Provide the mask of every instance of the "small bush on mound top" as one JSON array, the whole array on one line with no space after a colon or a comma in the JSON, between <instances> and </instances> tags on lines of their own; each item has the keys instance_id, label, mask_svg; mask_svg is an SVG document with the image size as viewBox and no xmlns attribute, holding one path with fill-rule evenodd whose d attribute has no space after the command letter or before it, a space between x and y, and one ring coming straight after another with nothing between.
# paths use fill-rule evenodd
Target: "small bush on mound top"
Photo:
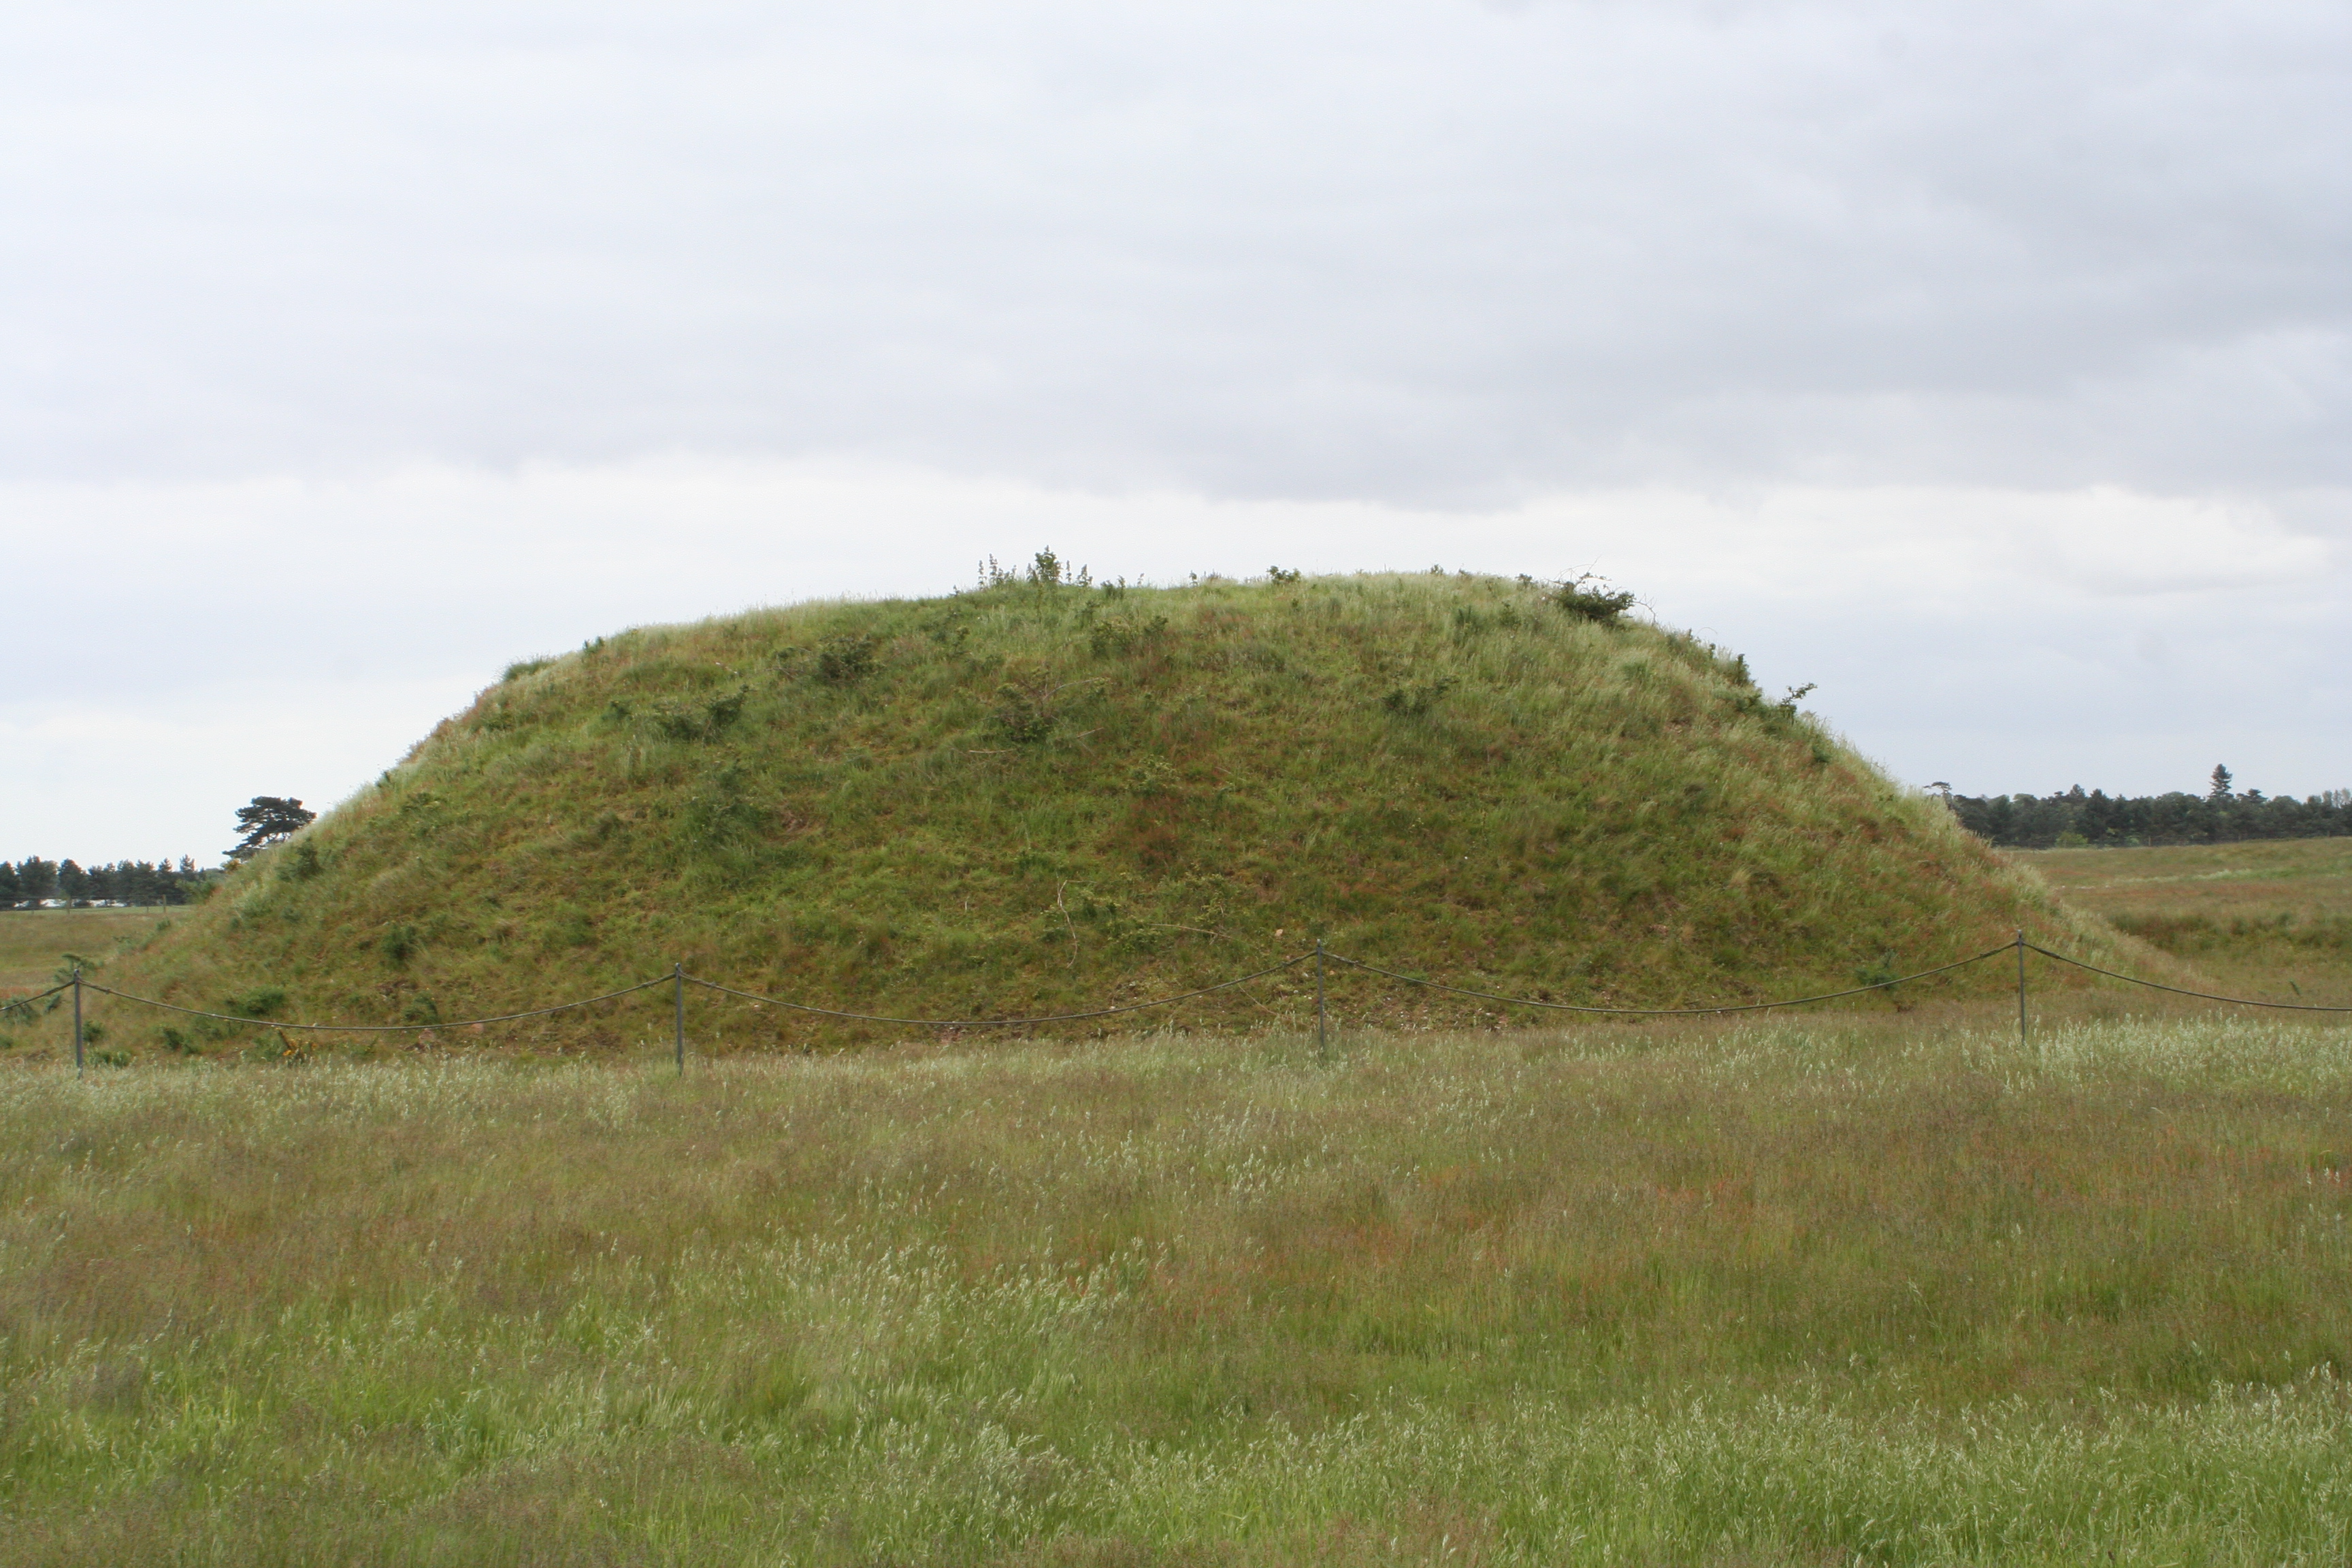
<instances>
[{"instance_id":1,"label":"small bush on mound top","mask_svg":"<svg viewBox=\"0 0 2352 1568\"><path fill-rule=\"evenodd\" d=\"M1612 591L1594 578L1584 577L1558 585L1549 595L1554 605L1575 617L1605 626L1612 624L1635 603L1635 595L1631 591Z\"/></svg>"}]
</instances>

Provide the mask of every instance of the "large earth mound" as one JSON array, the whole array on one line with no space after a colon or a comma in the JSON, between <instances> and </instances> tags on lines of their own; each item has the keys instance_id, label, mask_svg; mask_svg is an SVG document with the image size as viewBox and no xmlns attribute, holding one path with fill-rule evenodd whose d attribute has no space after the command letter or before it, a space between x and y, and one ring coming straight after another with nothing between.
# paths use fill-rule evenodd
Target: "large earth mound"
<instances>
[{"instance_id":1,"label":"large earth mound","mask_svg":"<svg viewBox=\"0 0 2352 1568\"><path fill-rule=\"evenodd\" d=\"M394 769L101 976L124 990L283 1020L449 1021L603 992L685 965L689 973L821 1006L926 1017L1048 1013L1175 992L1261 967L1326 939L1334 952L1459 984L1569 1002L1707 1005L1804 993L1951 961L2010 939L2078 934L2035 881L2009 870L1933 800L1893 784L1806 715L1756 690L1741 660L1692 638L1624 618L1594 592L1477 576L1370 576L1139 588L1066 581L1045 556L1041 570L940 599L808 605L597 639L572 655L519 666ZM839 1043L909 1035L698 994L691 1022L698 1048ZM1312 1019L1311 968L1157 1013L1085 1027L1297 1026ZM667 1034L667 993L493 1029L481 1043L619 1047ZM1349 1023L1459 1025L1502 1016L1494 1005L1332 971L1334 1010ZM137 1048L224 1049L257 1035L99 1002L111 1040ZM1942 985L1998 986L1990 965Z\"/></svg>"}]
</instances>

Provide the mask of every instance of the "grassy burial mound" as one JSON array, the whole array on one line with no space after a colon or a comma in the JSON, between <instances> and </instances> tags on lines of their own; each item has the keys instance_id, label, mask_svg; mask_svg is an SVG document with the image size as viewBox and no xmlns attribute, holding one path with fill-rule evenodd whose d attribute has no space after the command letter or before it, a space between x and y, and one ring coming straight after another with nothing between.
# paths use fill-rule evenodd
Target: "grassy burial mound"
<instances>
[{"instance_id":1,"label":"grassy burial mound","mask_svg":"<svg viewBox=\"0 0 2352 1568\"><path fill-rule=\"evenodd\" d=\"M1032 1014L1164 994L1267 965L1326 938L1334 951L1441 979L1561 1001L1655 1005L1763 999L1944 963L2028 931L2078 941L2035 879L2008 869L1931 801L1894 784L1805 714L1757 690L1741 660L1690 637L1624 619L1608 596L1520 580L1389 575L1136 588L1064 581L1045 556L1028 577L932 600L813 604L597 639L572 655L518 666L391 771L291 843L264 854L104 979L127 989L270 1019L432 1021L523 1008L646 979L682 961L691 973L820 1005L926 1017ZM700 1047L848 1042L908 1034L698 996L692 1024ZM1457 1026L1501 1018L1498 1008L1333 970L1330 995L1347 1022ZM1172 1017L1221 1029L1311 1020L1312 971L1305 967L1188 1005ZM535 1044L624 1045L667 1032L658 994L485 1036ZM117 1047L213 1050L256 1036L100 1005Z\"/></svg>"}]
</instances>

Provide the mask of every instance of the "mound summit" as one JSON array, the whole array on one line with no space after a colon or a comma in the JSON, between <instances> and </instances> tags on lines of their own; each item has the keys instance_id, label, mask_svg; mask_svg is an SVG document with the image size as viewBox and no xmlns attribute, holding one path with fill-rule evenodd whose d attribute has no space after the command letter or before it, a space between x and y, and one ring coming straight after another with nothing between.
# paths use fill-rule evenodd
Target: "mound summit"
<instances>
[{"instance_id":1,"label":"mound summit","mask_svg":"<svg viewBox=\"0 0 2352 1568\"><path fill-rule=\"evenodd\" d=\"M187 1005L298 1021L424 1022L523 1009L686 969L723 983L824 1006L922 1016L1029 1015L1165 994L1254 970L1313 944L1434 978L1556 1000L1633 1005L1716 1004L1838 987L1875 965L1919 969L2066 923L2034 880L2009 870L1933 800L1893 784L1808 716L1756 690L1741 660L1688 637L1622 618L1606 598L1521 578L1379 575L1145 588L1069 582L1045 555L1027 575L936 599L803 605L596 639L574 654L520 665L368 787L105 973L109 983ZM698 1048L841 1044L910 1034L698 995L692 1024ZM1349 1023L1457 1026L1500 1016L1495 1006L1332 971L1334 1008ZM614 1047L667 1032L665 995L501 1027L485 1042ZM1296 1026L1311 1019L1312 975L1305 967L1177 1010L1187 1027ZM108 1004L112 1038L147 1047L173 1019ZM180 1022L175 1047L222 1049L253 1032Z\"/></svg>"}]
</instances>

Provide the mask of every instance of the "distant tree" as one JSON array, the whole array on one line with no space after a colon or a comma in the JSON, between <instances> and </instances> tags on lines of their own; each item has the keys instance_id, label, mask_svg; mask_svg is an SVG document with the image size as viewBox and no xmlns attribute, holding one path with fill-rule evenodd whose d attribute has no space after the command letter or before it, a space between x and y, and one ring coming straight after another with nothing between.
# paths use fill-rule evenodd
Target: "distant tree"
<instances>
[{"instance_id":1,"label":"distant tree","mask_svg":"<svg viewBox=\"0 0 2352 1568\"><path fill-rule=\"evenodd\" d=\"M1951 797L1951 807L1967 829L2002 847L2042 847L2081 842L2095 846L2215 843L2250 839L2352 836L2352 791L2328 791L2300 800L2291 795L2269 796L2257 788L2237 794L2226 767L2219 767L2206 795L2175 792L2158 796L2110 796L2100 791L2071 790L2047 796Z\"/></svg>"},{"instance_id":2,"label":"distant tree","mask_svg":"<svg viewBox=\"0 0 2352 1568\"><path fill-rule=\"evenodd\" d=\"M0 908L9 908L21 900L22 896L19 879L15 867L9 863L0 860Z\"/></svg>"},{"instance_id":3,"label":"distant tree","mask_svg":"<svg viewBox=\"0 0 2352 1568\"><path fill-rule=\"evenodd\" d=\"M56 896L58 866L34 855L16 866L20 900L36 903Z\"/></svg>"},{"instance_id":4,"label":"distant tree","mask_svg":"<svg viewBox=\"0 0 2352 1568\"><path fill-rule=\"evenodd\" d=\"M68 858L58 867L56 874L56 895L70 903L85 900L94 896L89 875L72 858Z\"/></svg>"},{"instance_id":5,"label":"distant tree","mask_svg":"<svg viewBox=\"0 0 2352 1568\"><path fill-rule=\"evenodd\" d=\"M285 840L316 819L317 813L304 809L299 799L259 796L236 812L237 827L243 836L237 845L226 851L231 859L243 861L264 847Z\"/></svg>"}]
</instances>

